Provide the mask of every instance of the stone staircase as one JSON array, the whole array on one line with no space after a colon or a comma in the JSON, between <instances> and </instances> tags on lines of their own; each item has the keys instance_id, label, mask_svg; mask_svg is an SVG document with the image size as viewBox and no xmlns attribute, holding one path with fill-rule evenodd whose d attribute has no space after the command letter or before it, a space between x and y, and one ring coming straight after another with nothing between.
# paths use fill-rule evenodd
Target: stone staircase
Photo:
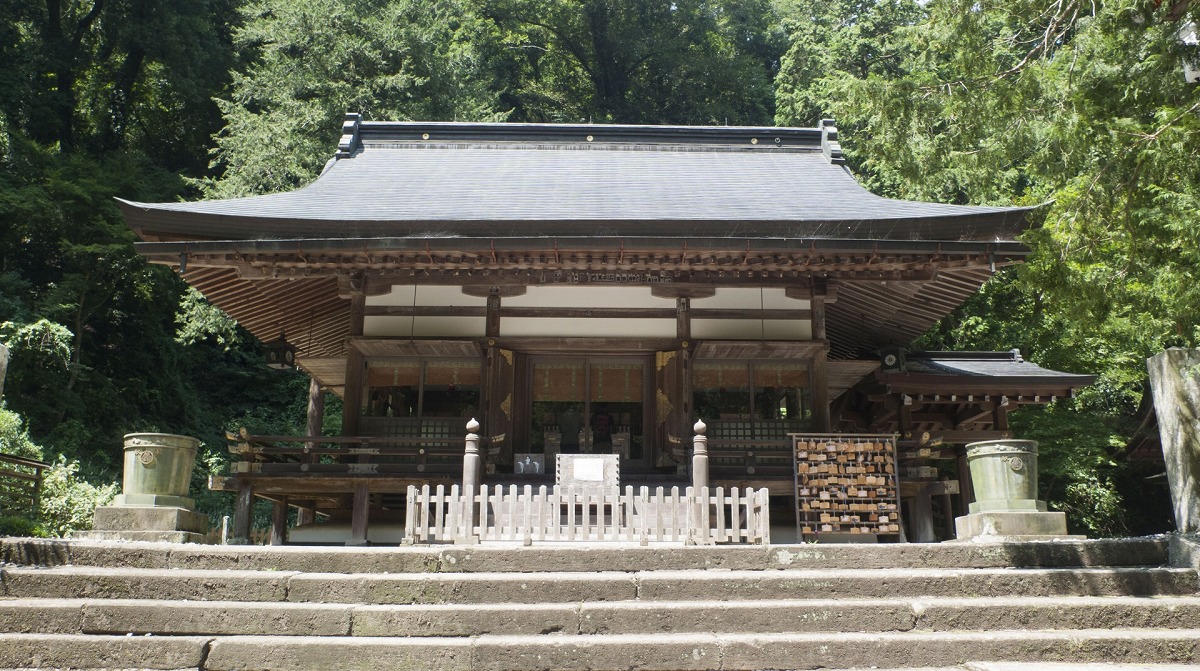
<instances>
[{"instance_id":1,"label":"stone staircase","mask_svg":"<svg viewBox=\"0 0 1200 671\"><path fill-rule=\"evenodd\" d=\"M0 668L241 669L607 670L948 668L995 671L1074 668L1200 668L1200 659L1200 591L1194 543L1156 536L1142 539L1009 544L732 546L726 547L560 545L388 548L218 546L0 539Z\"/></svg>"}]
</instances>

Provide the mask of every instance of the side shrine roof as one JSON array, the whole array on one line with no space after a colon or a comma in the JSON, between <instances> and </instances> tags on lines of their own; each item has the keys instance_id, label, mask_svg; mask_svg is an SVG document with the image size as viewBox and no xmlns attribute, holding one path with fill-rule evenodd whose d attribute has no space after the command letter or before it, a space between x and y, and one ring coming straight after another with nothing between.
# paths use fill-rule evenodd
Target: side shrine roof
<instances>
[{"instance_id":1,"label":"side shrine roof","mask_svg":"<svg viewBox=\"0 0 1200 671\"><path fill-rule=\"evenodd\" d=\"M315 182L291 192L223 200L151 204L120 201L130 226L146 240L249 240L253 239L415 237L670 236L993 242L1012 241L1024 226L1025 208L962 206L886 199L861 187L844 165L832 122L818 128L728 127L368 122L350 114L337 154Z\"/></svg>"},{"instance_id":2,"label":"side shrine roof","mask_svg":"<svg viewBox=\"0 0 1200 671\"><path fill-rule=\"evenodd\" d=\"M877 380L893 392L916 394L936 393L950 389L963 393L997 393L1001 392L1024 393L1031 396L1071 396L1074 390L1092 384L1094 376L1063 372L1044 368L1023 359L1018 350L1011 351L913 352L905 354L902 368L893 370L879 370Z\"/></svg>"},{"instance_id":3,"label":"side shrine roof","mask_svg":"<svg viewBox=\"0 0 1200 671\"><path fill-rule=\"evenodd\" d=\"M1094 381L1094 376L1050 370L1024 360L1018 351L958 351L908 352L885 350L881 361L830 361L831 380L841 374L842 388L830 388L834 425L845 431L866 432L897 432L919 446L928 443L965 444L976 441L1012 437L1007 418L1009 412L1022 407L1048 404L1060 398L1069 398ZM851 372L861 376L856 383L845 384Z\"/></svg>"}]
</instances>

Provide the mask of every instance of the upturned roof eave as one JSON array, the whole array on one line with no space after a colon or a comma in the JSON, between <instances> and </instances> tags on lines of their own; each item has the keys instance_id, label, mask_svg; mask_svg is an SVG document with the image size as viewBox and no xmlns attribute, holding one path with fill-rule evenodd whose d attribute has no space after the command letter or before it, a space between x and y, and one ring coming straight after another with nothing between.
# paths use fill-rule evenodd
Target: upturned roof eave
<instances>
[{"instance_id":1,"label":"upturned roof eave","mask_svg":"<svg viewBox=\"0 0 1200 671\"><path fill-rule=\"evenodd\" d=\"M142 256L176 256L181 253L264 253L301 251L308 253L362 251L374 252L420 250L442 251L469 248L493 249L497 251L548 250L556 247L575 250L620 248L630 252L665 249L694 251L709 250L750 249L757 251L790 250L802 249L817 252L877 252L889 254L969 254L990 253L1002 257L1024 257L1030 253L1029 247L1018 241L959 241L757 237L615 236L610 238L593 236L477 236L410 236L406 237L348 238L304 238L236 240L184 240L135 243L135 248Z\"/></svg>"},{"instance_id":2,"label":"upturned roof eave","mask_svg":"<svg viewBox=\"0 0 1200 671\"><path fill-rule=\"evenodd\" d=\"M1013 253L1026 248L1014 238L1028 227L1025 214L1034 208L1015 208L967 215L955 214L939 217L882 218L843 220L823 218L799 219L620 219L578 218L574 219L366 220L346 218L299 218L255 217L192 211L117 199L128 223L142 238L168 240L242 241L315 240L340 241L363 240L423 241L434 240L536 240L540 239L643 240L653 243L663 240L780 240L792 245L797 241L843 241L870 240L895 249L908 242L921 249L940 244L965 244L1007 248Z\"/></svg>"}]
</instances>

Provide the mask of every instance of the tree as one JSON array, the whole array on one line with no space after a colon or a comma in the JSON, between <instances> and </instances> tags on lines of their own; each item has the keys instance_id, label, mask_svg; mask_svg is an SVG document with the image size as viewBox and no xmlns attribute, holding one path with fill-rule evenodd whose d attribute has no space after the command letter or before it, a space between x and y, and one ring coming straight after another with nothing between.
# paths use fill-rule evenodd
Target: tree
<instances>
[{"instance_id":1,"label":"tree","mask_svg":"<svg viewBox=\"0 0 1200 671\"><path fill-rule=\"evenodd\" d=\"M503 99L514 107L513 117L519 120L611 123L766 124L772 116L771 84L782 48L782 36L771 5L762 0L735 3L716 0L584 0L488 0L485 11L502 30L509 57L503 59L507 72L507 91Z\"/></svg>"},{"instance_id":2,"label":"tree","mask_svg":"<svg viewBox=\"0 0 1200 671\"><path fill-rule=\"evenodd\" d=\"M847 154L874 188L889 195L949 202L1044 204L1031 218L1041 226L1024 237L1035 253L1024 266L1002 274L922 342L932 347L1020 349L1040 363L1065 370L1098 373L1098 381L1075 401L1025 418L1029 429L1048 442L1067 445L1078 436L1080 412L1109 437L1090 447L1105 459L1057 460L1059 503L1078 511L1119 501L1117 464L1097 465L1118 451L1144 388L1146 357L1171 345L1195 346L1200 340L1200 296L1192 280L1200 269L1196 243L1200 232L1200 167L1194 159L1200 149L1200 92L1182 78L1182 59L1200 55L1178 39L1180 17L1152 4L1125 0L1096 4L1072 1L999 3L936 0L924 6L925 16L912 25L900 25L884 40L892 62L888 68L863 71L844 66L823 78L781 80L781 101L816 101L846 129ZM1111 531L1121 526L1099 516L1094 523ZM1200 8L1190 8L1191 20L1200 19Z\"/></svg>"},{"instance_id":3,"label":"tree","mask_svg":"<svg viewBox=\"0 0 1200 671\"><path fill-rule=\"evenodd\" d=\"M214 164L220 176L205 185L209 196L225 197L289 190L312 180L328 159L340 132L339 121L347 111L362 112L369 118L384 120L500 120L501 116L483 55L491 38L487 26L466 1L419 2L415 0L318 0L302 3L279 0L258 0L243 9L244 25L234 33L236 46L251 60L246 70L235 75L230 97L218 101L226 123L217 139Z\"/></svg>"}]
</instances>

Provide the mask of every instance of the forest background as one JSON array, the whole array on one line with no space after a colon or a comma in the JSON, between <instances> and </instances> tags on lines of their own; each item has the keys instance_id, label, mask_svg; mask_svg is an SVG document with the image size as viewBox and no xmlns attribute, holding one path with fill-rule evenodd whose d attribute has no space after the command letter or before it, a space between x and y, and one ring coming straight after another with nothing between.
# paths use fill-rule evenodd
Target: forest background
<instances>
[{"instance_id":1,"label":"forest background","mask_svg":"<svg viewBox=\"0 0 1200 671\"><path fill-rule=\"evenodd\" d=\"M1147 533L1171 528L1165 490L1151 467L1124 459L1147 401L1145 359L1169 346L1200 346L1200 89L1184 80L1185 63L1200 63L1200 47L1184 33L1200 19L1200 3L1135 0L928 0L306 0L0 0L0 340L13 351L0 414L0 451L53 460L38 530L57 534L88 526L92 508L117 492L124 432L159 431L195 435L204 441L192 492L215 519L232 501L206 490L205 480L225 464L223 431L243 426L273 434L303 431L307 382L301 374L266 369L258 343L164 267L151 267L138 257L112 198L152 201L233 196L293 189L313 178L335 148L343 112L362 111L367 119L813 126L822 118L836 118L852 169L877 194L950 203L1042 205L1025 240L1034 251L1027 264L998 273L979 294L917 343L927 348L1019 350L1042 366L1099 376L1080 396L1014 416L1015 434L1042 441L1042 497L1068 514L1073 530L1096 536ZM338 432L339 405L331 398L325 431Z\"/></svg>"}]
</instances>

